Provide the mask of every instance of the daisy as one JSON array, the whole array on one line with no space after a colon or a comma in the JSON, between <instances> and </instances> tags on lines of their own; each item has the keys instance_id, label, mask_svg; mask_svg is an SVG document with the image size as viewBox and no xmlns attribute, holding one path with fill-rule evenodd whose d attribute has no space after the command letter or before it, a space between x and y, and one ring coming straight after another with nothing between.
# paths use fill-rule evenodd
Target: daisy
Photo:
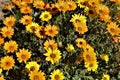
<instances>
[{"instance_id":1,"label":"daisy","mask_svg":"<svg viewBox=\"0 0 120 80\"><path fill-rule=\"evenodd\" d=\"M32 8L31 10L30 6L24 6L20 8L21 13L26 14L31 14L32 12Z\"/></svg>"},{"instance_id":2,"label":"daisy","mask_svg":"<svg viewBox=\"0 0 120 80\"><path fill-rule=\"evenodd\" d=\"M42 21L47 21L51 19L52 17L53 16L49 13L51 12L45 11L41 13L40 18Z\"/></svg>"},{"instance_id":3,"label":"daisy","mask_svg":"<svg viewBox=\"0 0 120 80\"><path fill-rule=\"evenodd\" d=\"M49 48L53 50L57 49L57 45L58 46L56 42L54 41L56 40L46 40L44 43L44 49L46 50L50 49Z\"/></svg>"},{"instance_id":4,"label":"daisy","mask_svg":"<svg viewBox=\"0 0 120 80\"><path fill-rule=\"evenodd\" d=\"M22 62L26 63L31 57L31 52L28 51L28 49L23 49L25 48L21 49L20 48L19 52L16 52L17 60L21 63Z\"/></svg>"},{"instance_id":5,"label":"daisy","mask_svg":"<svg viewBox=\"0 0 120 80\"><path fill-rule=\"evenodd\" d=\"M34 70L38 71L40 67L40 66L37 62L33 61L29 62L28 62L25 67L26 68L30 71L36 71Z\"/></svg>"},{"instance_id":6,"label":"daisy","mask_svg":"<svg viewBox=\"0 0 120 80\"><path fill-rule=\"evenodd\" d=\"M85 62L85 67L86 67L88 71L96 71L98 67L98 62L94 61L95 62Z\"/></svg>"},{"instance_id":7,"label":"daisy","mask_svg":"<svg viewBox=\"0 0 120 80\"><path fill-rule=\"evenodd\" d=\"M100 80L110 80L110 76L107 74L103 74L102 79Z\"/></svg>"},{"instance_id":8,"label":"daisy","mask_svg":"<svg viewBox=\"0 0 120 80\"><path fill-rule=\"evenodd\" d=\"M26 26L26 30L32 33L33 33L39 29L39 24L34 22L31 23L27 25Z\"/></svg>"},{"instance_id":9,"label":"daisy","mask_svg":"<svg viewBox=\"0 0 120 80\"><path fill-rule=\"evenodd\" d=\"M63 72L62 72L58 69L57 69L53 71L50 76L52 78L49 80L63 80L65 78Z\"/></svg>"},{"instance_id":10,"label":"daisy","mask_svg":"<svg viewBox=\"0 0 120 80\"><path fill-rule=\"evenodd\" d=\"M45 73L41 71L35 71L37 70L30 72L29 77L30 80L46 80L45 77Z\"/></svg>"},{"instance_id":11,"label":"daisy","mask_svg":"<svg viewBox=\"0 0 120 80\"><path fill-rule=\"evenodd\" d=\"M79 48L83 48L86 47L87 43L85 39L81 38L77 38L76 40L77 44L76 44Z\"/></svg>"},{"instance_id":12,"label":"daisy","mask_svg":"<svg viewBox=\"0 0 120 80\"><path fill-rule=\"evenodd\" d=\"M46 53L44 54L46 57L46 61L49 61L53 64L58 63L61 57L61 53L60 52L58 49L52 50L53 49L48 49Z\"/></svg>"},{"instance_id":13,"label":"daisy","mask_svg":"<svg viewBox=\"0 0 120 80\"><path fill-rule=\"evenodd\" d=\"M14 29L11 27L2 27L1 30L1 32L4 38L5 37L6 38L7 37L11 38L14 34Z\"/></svg>"},{"instance_id":14,"label":"daisy","mask_svg":"<svg viewBox=\"0 0 120 80\"><path fill-rule=\"evenodd\" d=\"M48 25L45 27L46 35L47 35L51 37L53 37L57 35L58 33L58 27L54 25Z\"/></svg>"},{"instance_id":15,"label":"daisy","mask_svg":"<svg viewBox=\"0 0 120 80\"><path fill-rule=\"evenodd\" d=\"M8 16L10 17L6 17L4 21L3 19L3 24L9 27L13 27L16 21L16 19L12 16Z\"/></svg>"},{"instance_id":16,"label":"daisy","mask_svg":"<svg viewBox=\"0 0 120 80\"><path fill-rule=\"evenodd\" d=\"M15 52L18 48L18 45L16 41L12 41L12 40L8 42L5 42L4 47L5 51L6 49L8 54L10 51L11 53Z\"/></svg>"},{"instance_id":17,"label":"daisy","mask_svg":"<svg viewBox=\"0 0 120 80\"><path fill-rule=\"evenodd\" d=\"M24 15L20 20L20 22L24 25L30 24L32 21L32 16L26 15Z\"/></svg>"},{"instance_id":18,"label":"daisy","mask_svg":"<svg viewBox=\"0 0 120 80\"><path fill-rule=\"evenodd\" d=\"M36 36L39 38L45 38L46 36L45 31L45 27L41 26L38 28L39 29L35 31Z\"/></svg>"},{"instance_id":19,"label":"daisy","mask_svg":"<svg viewBox=\"0 0 120 80\"><path fill-rule=\"evenodd\" d=\"M6 56L2 58L1 59L0 63L1 61L1 68L3 68L3 70L9 70L13 68L14 66L15 61L14 61L13 57L9 56Z\"/></svg>"}]
</instances>

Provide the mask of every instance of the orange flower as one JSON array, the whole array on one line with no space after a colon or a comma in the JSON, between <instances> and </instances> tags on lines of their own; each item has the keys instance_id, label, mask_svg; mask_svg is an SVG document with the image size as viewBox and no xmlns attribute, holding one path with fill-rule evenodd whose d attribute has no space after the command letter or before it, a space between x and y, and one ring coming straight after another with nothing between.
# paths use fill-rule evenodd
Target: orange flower
<instances>
[{"instance_id":1,"label":"orange flower","mask_svg":"<svg viewBox=\"0 0 120 80\"><path fill-rule=\"evenodd\" d=\"M68 10L75 10L77 7L76 3L74 1L70 0L71 1L66 1L66 3L67 3L69 7Z\"/></svg>"},{"instance_id":2,"label":"orange flower","mask_svg":"<svg viewBox=\"0 0 120 80\"><path fill-rule=\"evenodd\" d=\"M4 38L0 37L0 44L1 46L4 42Z\"/></svg>"},{"instance_id":3,"label":"orange flower","mask_svg":"<svg viewBox=\"0 0 120 80\"><path fill-rule=\"evenodd\" d=\"M69 9L69 5L67 4L68 3L62 0L58 0L58 2L54 5L59 9L57 10L65 12Z\"/></svg>"},{"instance_id":4,"label":"orange flower","mask_svg":"<svg viewBox=\"0 0 120 80\"><path fill-rule=\"evenodd\" d=\"M48 25L45 27L46 35L53 37L57 35L58 33L58 27L54 25Z\"/></svg>"},{"instance_id":5,"label":"orange flower","mask_svg":"<svg viewBox=\"0 0 120 80\"><path fill-rule=\"evenodd\" d=\"M30 4L28 3L33 3L33 0L21 0L24 2Z\"/></svg>"},{"instance_id":6,"label":"orange flower","mask_svg":"<svg viewBox=\"0 0 120 80\"><path fill-rule=\"evenodd\" d=\"M22 12L20 13L27 14L31 14L32 13L32 9L28 6L24 7L21 7L20 11Z\"/></svg>"},{"instance_id":7,"label":"orange flower","mask_svg":"<svg viewBox=\"0 0 120 80\"><path fill-rule=\"evenodd\" d=\"M56 40L46 40L44 44L45 51L46 50L50 49L49 48L53 50L57 49L57 45L58 46L56 42L54 41Z\"/></svg>"},{"instance_id":8,"label":"orange flower","mask_svg":"<svg viewBox=\"0 0 120 80\"><path fill-rule=\"evenodd\" d=\"M79 33L79 34L83 34L88 31L88 29L85 23L81 23L77 22L78 23L74 23L75 31Z\"/></svg>"},{"instance_id":9,"label":"orange flower","mask_svg":"<svg viewBox=\"0 0 120 80\"><path fill-rule=\"evenodd\" d=\"M96 12L100 15L109 15L110 10L109 9L106 5L100 4L98 5L97 5L95 9L96 9Z\"/></svg>"},{"instance_id":10,"label":"orange flower","mask_svg":"<svg viewBox=\"0 0 120 80\"><path fill-rule=\"evenodd\" d=\"M4 70L8 70L13 68L14 66L15 61L14 61L13 57L9 56L6 56L0 59L2 60L0 62L1 62L1 66Z\"/></svg>"},{"instance_id":11,"label":"orange flower","mask_svg":"<svg viewBox=\"0 0 120 80\"><path fill-rule=\"evenodd\" d=\"M78 38L76 39L77 45L79 48L83 48L86 47L87 43L86 40L85 40L82 38Z\"/></svg>"},{"instance_id":12,"label":"orange flower","mask_svg":"<svg viewBox=\"0 0 120 80\"><path fill-rule=\"evenodd\" d=\"M14 8L13 4L10 3L6 5L6 7L5 5L3 9L8 10L12 9L13 8Z\"/></svg>"},{"instance_id":13,"label":"orange flower","mask_svg":"<svg viewBox=\"0 0 120 80\"><path fill-rule=\"evenodd\" d=\"M6 38L7 37L11 38L14 34L14 29L11 27L3 27L1 30L1 32L4 38L5 37Z\"/></svg>"},{"instance_id":14,"label":"orange flower","mask_svg":"<svg viewBox=\"0 0 120 80\"><path fill-rule=\"evenodd\" d=\"M16 56L19 58L17 58L20 63L23 61L25 63L29 60L31 56L31 52L30 52L26 49L22 48L24 49L20 49L20 51L16 53Z\"/></svg>"},{"instance_id":15,"label":"orange flower","mask_svg":"<svg viewBox=\"0 0 120 80\"><path fill-rule=\"evenodd\" d=\"M17 45L16 41L8 41L10 42L5 42L4 47L5 51L6 49L8 54L10 51L11 53L15 52L18 48L18 43Z\"/></svg>"},{"instance_id":16,"label":"orange flower","mask_svg":"<svg viewBox=\"0 0 120 80\"><path fill-rule=\"evenodd\" d=\"M24 25L30 24L32 21L32 16L26 15L25 15L21 18L20 22Z\"/></svg>"},{"instance_id":17,"label":"orange flower","mask_svg":"<svg viewBox=\"0 0 120 80\"><path fill-rule=\"evenodd\" d=\"M108 32L112 35L119 35L120 33L120 28L117 27L119 26L115 23L113 22L110 22L107 26L107 28Z\"/></svg>"},{"instance_id":18,"label":"orange flower","mask_svg":"<svg viewBox=\"0 0 120 80\"><path fill-rule=\"evenodd\" d=\"M4 80L4 76L2 75L0 75L0 80Z\"/></svg>"},{"instance_id":19,"label":"orange flower","mask_svg":"<svg viewBox=\"0 0 120 80\"><path fill-rule=\"evenodd\" d=\"M39 38L45 38L46 37L45 32L45 28L42 26L40 26L38 30L35 31L36 36Z\"/></svg>"},{"instance_id":20,"label":"orange flower","mask_svg":"<svg viewBox=\"0 0 120 80\"><path fill-rule=\"evenodd\" d=\"M3 22L3 24L9 27L15 26L14 25L16 20L13 16L9 16L8 18L7 16Z\"/></svg>"},{"instance_id":21,"label":"orange flower","mask_svg":"<svg viewBox=\"0 0 120 80\"><path fill-rule=\"evenodd\" d=\"M106 22L111 22L111 16L109 15L101 15L97 18L100 20Z\"/></svg>"},{"instance_id":22,"label":"orange flower","mask_svg":"<svg viewBox=\"0 0 120 80\"><path fill-rule=\"evenodd\" d=\"M38 9L44 9L45 4L44 1L40 0L34 0L33 6Z\"/></svg>"},{"instance_id":23,"label":"orange flower","mask_svg":"<svg viewBox=\"0 0 120 80\"><path fill-rule=\"evenodd\" d=\"M100 2L100 0L88 0L88 4L92 7L96 7Z\"/></svg>"}]
</instances>

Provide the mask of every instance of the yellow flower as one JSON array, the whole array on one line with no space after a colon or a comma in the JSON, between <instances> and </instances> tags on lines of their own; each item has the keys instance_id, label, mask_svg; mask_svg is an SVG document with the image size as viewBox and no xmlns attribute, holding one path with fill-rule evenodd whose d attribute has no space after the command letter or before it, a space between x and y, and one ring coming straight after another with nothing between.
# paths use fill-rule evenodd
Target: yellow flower
<instances>
[{"instance_id":1,"label":"yellow flower","mask_svg":"<svg viewBox=\"0 0 120 80\"><path fill-rule=\"evenodd\" d=\"M25 48L19 50L21 51L17 52L16 53L17 58L18 56L17 60L21 63L23 61L25 63L29 60L31 56L31 52L28 51L28 49L23 49Z\"/></svg>"},{"instance_id":2,"label":"yellow flower","mask_svg":"<svg viewBox=\"0 0 120 80\"><path fill-rule=\"evenodd\" d=\"M20 20L20 22L24 25L30 24L32 21L32 16L24 15Z\"/></svg>"},{"instance_id":3,"label":"yellow flower","mask_svg":"<svg viewBox=\"0 0 120 80\"><path fill-rule=\"evenodd\" d=\"M33 6L38 9L44 9L45 3L44 1L40 0L34 0Z\"/></svg>"},{"instance_id":4,"label":"yellow flower","mask_svg":"<svg viewBox=\"0 0 120 80\"><path fill-rule=\"evenodd\" d=\"M84 8L87 7L87 0L77 0L78 6L80 6L80 8Z\"/></svg>"},{"instance_id":5,"label":"yellow flower","mask_svg":"<svg viewBox=\"0 0 120 80\"><path fill-rule=\"evenodd\" d=\"M13 27L16 21L16 20L13 16L9 16L8 18L7 16L3 22L3 24L9 27Z\"/></svg>"},{"instance_id":6,"label":"yellow flower","mask_svg":"<svg viewBox=\"0 0 120 80\"><path fill-rule=\"evenodd\" d=\"M85 62L85 67L86 67L88 71L96 71L98 67L98 62L94 61L92 62Z\"/></svg>"},{"instance_id":7,"label":"yellow flower","mask_svg":"<svg viewBox=\"0 0 120 80\"><path fill-rule=\"evenodd\" d=\"M107 74L103 74L102 79L100 80L110 80L110 76Z\"/></svg>"},{"instance_id":8,"label":"yellow flower","mask_svg":"<svg viewBox=\"0 0 120 80\"><path fill-rule=\"evenodd\" d=\"M44 49L46 50L50 49L49 48L53 50L57 49L57 45L58 46L56 42L54 41L56 40L46 40L44 44Z\"/></svg>"},{"instance_id":9,"label":"yellow flower","mask_svg":"<svg viewBox=\"0 0 120 80\"><path fill-rule=\"evenodd\" d=\"M57 35L58 33L58 27L54 25L48 25L45 27L46 35L47 35L51 37L53 37Z\"/></svg>"},{"instance_id":10,"label":"yellow flower","mask_svg":"<svg viewBox=\"0 0 120 80\"><path fill-rule=\"evenodd\" d=\"M8 41L10 42L5 42L4 47L5 51L6 49L8 54L10 51L11 53L15 52L18 48L18 43L17 45L16 41Z\"/></svg>"},{"instance_id":11,"label":"yellow flower","mask_svg":"<svg viewBox=\"0 0 120 80\"><path fill-rule=\"evenodd\" d=\"M58 69L56 70L55 70L51 73L50 78L51 76L51 80L63 80L65 78L63 72L62 72Z\"/></svg>"},{"instance_id":12,"label":"yellow flower","mask_svg":"<svg viewBox=\"0 0 120 80\"><path fill-rule=\"evenodd\" d=\"M7 37L11 38L12 37L14 33L14 29L11 27L2 27L1 32L4 38L5 37L6 38Z\"/></svg>"},{"instance_id":13,"label":"yellow flower","mask_svg":"<svg viewBox=\"0 0 120 80\"><path fill-rule=\"evenodd\" d=\"M115 35L119 35L120 33L120 28L118 28L118 25L116 23L112 22L110 22L107 26L107 28L106 28L110 34L114 36Z\"/></svg>"},{"instance_id":14,"label":"yellow flower","mask_svg":"<svg viewBox=\"0 0 120 80\"><path fill-rule=\"evenodd\" d=\"M40 67L39 63L38 65L37 62L33 61L30 62L28 62L25 67L30 71L36 71L34 70L38 71Z\"/></svg>"},{"instance_id":15,"label":"yellow flower","mask_svg":"<svg viewBox=\"0 0 120 80\"><path fill-rule=\"evenodd\" d=\"M77 7L76 3L74 1L70 0L68 1L66 1L69 7L68 10L75 10Z\"/></svg>"},{"instance_id":16,"label":"yellow flower","mask_svg":"<svg viewBox=\"0 0 120 80\"><path fill-rule=\"evenodd\" d=\"M0 75L2 72L2 68L0 68Z\"/></svg>"},{"instance_id":17,"label":"yellow flower","mask_svg":"<svg viewBox=\"0 0 120 80\"><path fill-rule=\"evenodd\" d=\"M59 50L57 49L53 50L49 48L45 54L44 54L46 57L46 61L49 61L53 64L58 63L61 57L61 54Z\"/></svg>"},{"instance_id":18,"label":"yellow flower","mask_svg":"<svg viewBox=\"0 0 120 80\"><path fill-rule=\"evenodd\" d=\"M39 29L39 24L34 22L31 23L26 26L26 30L32 33L33 33Z\"/></svg>"},{"instance_id":19,"label":"yellow flower","mask_svg":"<svg viewBox=\"0 0 120 80\"><path fill-rule=\"evenodd\" d=\"M101 59L107 62L109 61L109 56L105 54L101 54L103 55L100 55Z\"/></svg>"},{"instance_id":20,"label":"yellow flower","mask_svg":"<svg viewBox=\"0 0 120 80\"><path fill-rule=\"evenodd\" d=\"M90 52L94 52L94 49L91 45L87 44L86 47L83 48L84 51Z\"/></svg>"},{"instance_id":21,"label":"yellow flower","mask_svg":"<svg viewBox=\"0 0 120 80\"><path fill-rule=\"evenodd\" d=\"M52 17L53 16L49 13L51 12L45 11L43 12L42 12L40 16L41 20L46 21L50 20Z\"/></svg>"},{"instance_id":22,"label":"yellow flower","mask_svg":"<svg viewBox=\"0 0 120 80\"><path fill-rule=\"evenodd\" d=\"M76 40L77 44L76 44L79 48L83 48L86 47L87 43L86 40L85 40L82 38L77 38Z\"/></svg>"},{"instance_id":23,"label":"yellow flower","mask_svg":"<svg viewBox=\"0 0 120 80\"><path fill-rule=\"evenodd\" d=\"M29 77L30 80L46 80L45 77L45 76L44 72L40 71L35 71L37 70L30 72Z\"/></svg>"},{"instance_id":24,"label":"yellow flower","mask_svg":"<svg viewBox=\"0 0 120 80\"><path fill-rule=\"evenodd\" d=\"M74 46L71 44L67 44L66 50L69 52L74 51Z\"/></svg>"},{"instance_id":25,"label":"yellow flower","mask_svg":"<svg viewBox=\"0 0 120 80\"><path fill-rule=\"evenodd\" d=\"M13 68L14 66L15 61L14 61L13 57L9 56L6 56L2 58L0 62L1 62L1 68L3 68L3 70L9 70Z\"/></svg>"},{"instance_id":26,"label":"yellow flower","mask_svg":"<svg viewBox=\"0 0 120 80\"><path fill-rule=\"evenodd\" d=\"M32 10L30 6L21 6L20 11L22 12L20 13L27 14L31 14L32 12Z\"/></svg>"}]
</instances>

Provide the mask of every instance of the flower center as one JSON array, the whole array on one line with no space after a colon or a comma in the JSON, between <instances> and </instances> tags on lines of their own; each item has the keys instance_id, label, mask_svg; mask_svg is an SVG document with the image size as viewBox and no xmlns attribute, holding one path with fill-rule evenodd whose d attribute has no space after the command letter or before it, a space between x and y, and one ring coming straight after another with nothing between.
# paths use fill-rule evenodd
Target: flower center
<instances>
[{"instance_id":1,"label":"flower center","mask_svg":"<svg viewBox=\"0 0 120 80\"><path fill-rule=\"evenodd\" d=\"M38 75L34 75L34 76L33 80L40 80Z\"/></svg>"},{"instance_id":2,"label":"flower center","mask_svg":"<svg viewBox=\"0 0 120 80\"><path fill-rule=\"evenodd\" d=\"M10 62L7 61L6 64L6 66L10 66Z\"/></svg>"},{"instance_id":3,"label":"flower center","mask_svg":"<svg viewBox=\"0 0 120 80\"><path fill-rule=\"evenodd\" d=\"M79 29L77 30L82 31L82 28L80 27L77 28Z\"/></svg>"},{"instance_id":4,"label":"flower center","mask_svg":"<svg viewBox=\"0 0 120 80\"><path fill-rule=\"evenodd\" d=\"M90 64L89 67L93 67L93 64Z\"/></svg>"},{"instance_id":5,"label":"flower center","mask_svg":"<svg viewBox=\"0 0 120 80\"><path fill-rule=\"evenodd\" d=\"M78 19L76 19L75 22L77 23L78 22L82 22Z\"/></svg>"},{"instance_id":6,"label":"flower center","mask_svg":"<svg viewBox=\"0 0 120 80\"><path fill-rule=\"evenodd\" d=\"M113 28L110 29L111 32L115 32L115 29Z\"/></svg>"},{"instance_id":7,"label":"flower center","mask_svg":"<svg viewBox=\"0 0 120 80\"><path fill-rule=\"evenodd\" d=\"M59 80L60 76L59 78L59 75L55 75L55 80Z\"/></svg>"},{"instance_id":8,"label":"flower center","mask_svg":"<svg viewBox=\"0 0 120 80\"><path fill-rule=\"evenodd\" d=\"M55 58L57 56L53 53L51 54L50 55L51 58Z\"/></svg>"},{"instance_id":9,"label":"flower center","mask_svg":"<svg viewBox=\"0 0 120 80\"><path fill-rule=\"evenodd\" d=\"M24 54L22 54L21 57L22 59L26 59L26 55Z\"/></svg>"},{"instance_id":10,"label":"flower center","mask_svg":"<svg viewBox=\"0 0 120 80\"><path fill-rule=\"evenodd\" d=\"M52 34L53 32L52 28L51 30L50 28L49 33Z\"/></svg>"},{"instance_id":11,"label":"flower center","mask_svg":"<svg viewBox=\"0 0 120 80\"><path fill-rule=\"evenodd\" d=\"M15 49L14 48L14 46L10 45L9 48L11 50Z\"/></svg>"},{"instance_id":12,"label":"flower center","mask_svg":"<svg viewBox=\"0 0 120 80\"><path fill-rule=\"evenodd\" d=\"M6 31L5 34L8 35L11 33L8 31Z\"/></svg>"},{"instance_id":13,"label":"flower center","mask_svg":"<svg viewBox=\"0 0 120 80\"><path fill-rule=\"evenodd\" d=\"M45 13L44 18L48 18L48 15L46 14Z\"/></svg>"},{"instance_id":14,"label":"flower center","mask_svg":"<svg viewBox=\"0 0 120 80\"><path fill-rule=\"evenodd\" d=\"M89 60L92 58L88 55L86 55L86 59Z\"/></svg>"},{"instance_id":15,"label":"flower center","mask_svg":"<svg viewBox=\"0 0 120 80\"><path fill-rule=\"evenodd\" d=\"M84 44L82 43L84 42L79 42L80 45Z\"/></svg>"},{"instance_id":16,"label":"flower center","mask_svg":"<svg viewBox=\"0 0 120 80\"><path fill-rule=\"evenodd\" d=\"M34 71L35 69L34 65L33 67L32 65L30 68L30 71Z\"/></svg>"},{"instance_id":17,"label":"flower center","mask_svg":"<svg viewBox=\"0 0 120 80\"><path fill-rule=\"evenodd\" d=\"M31 26L30 28L34 33L36 31L35 26Z\"/></svg>"},{"instance_id":18,"label":"flower center","mask_svg":"<svg viewBox=\"0 0 120 80\"><path fill-rule=\"evenodd\" d=\"M89 14L94 14L93 10L89 10Z\"/></svg>"}]
</instances>

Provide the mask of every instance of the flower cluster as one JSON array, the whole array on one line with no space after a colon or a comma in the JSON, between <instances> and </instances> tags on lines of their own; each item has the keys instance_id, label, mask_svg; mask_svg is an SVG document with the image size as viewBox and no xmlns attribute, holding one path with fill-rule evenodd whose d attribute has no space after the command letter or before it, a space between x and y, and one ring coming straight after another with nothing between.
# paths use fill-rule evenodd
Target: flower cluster
<instances>
[{"instance_id":1,"label":"flower cluster","mask_svg":"<svg viewBox=\"0 0 120 80\"><path fill-rule=\"evenodd\" d=\"M40 80L116 80L120 79L120 74L119 70L120 62L120 8L120 0L10 0L9 3L6 2L2 7L0 14L5 12L4 18L1 19L0 24L0 80ZM5 1L7 0L0 0L0 3Z\"/></svg>"}]
</instances>

